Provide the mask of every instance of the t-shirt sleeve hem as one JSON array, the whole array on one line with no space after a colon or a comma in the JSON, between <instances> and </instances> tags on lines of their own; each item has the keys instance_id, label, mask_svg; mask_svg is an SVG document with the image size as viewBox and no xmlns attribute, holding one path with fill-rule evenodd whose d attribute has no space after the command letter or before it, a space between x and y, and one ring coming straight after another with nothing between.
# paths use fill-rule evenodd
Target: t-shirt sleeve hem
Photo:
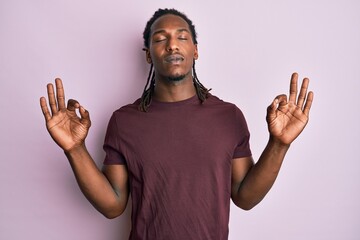
<instances>
[{"instance_id":1,"label":"t-shirt sleeve hem","mask_svg":"<svg viewBox=\"0 0 360 240\"><path fill-rule=\"evenodd\" d=\"M248 151L238 152L234 153L233 158L233 159L238 158L248 157L252 157L252 154L250 150Z\"/></svg>"},{"instance_id":2,"label":"t-shirt sleeve hem","mask_svg":"<svg viewBox=\"0 0 360 240\"><path fill-rule=\"evenodd\" d=\"M123 159L111 159L106 157L103 162L104 165L126 165L126 161Z\"/></svg>"}]
</instances>

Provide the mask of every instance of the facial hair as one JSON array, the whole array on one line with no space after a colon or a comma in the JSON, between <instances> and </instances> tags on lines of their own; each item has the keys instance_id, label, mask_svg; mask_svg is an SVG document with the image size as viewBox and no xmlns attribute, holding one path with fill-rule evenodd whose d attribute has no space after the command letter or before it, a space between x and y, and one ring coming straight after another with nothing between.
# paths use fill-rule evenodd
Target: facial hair
<instances>
[{"instance_id":1,"label":"facial hair","mask_svg":"<svg viewBox=\"0 0 360 240\"><path fill-rule=\"evenodd\" d=\"M171 76L167 77L167 78L169 82L178 82L184 79L185 79L186 75L184 73L183 75L175 76Z\"/></svg>"}]
</instances>

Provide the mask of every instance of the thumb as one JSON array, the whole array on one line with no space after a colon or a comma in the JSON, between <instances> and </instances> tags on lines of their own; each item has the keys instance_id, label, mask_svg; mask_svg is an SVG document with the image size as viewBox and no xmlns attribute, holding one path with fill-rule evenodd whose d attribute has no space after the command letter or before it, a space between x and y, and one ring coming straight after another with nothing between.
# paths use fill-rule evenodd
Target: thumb
<instances>
[{"instance_id":1,"label":"thumb","mask_svg":"<svg viewBox=\"0 0 360 240\"><path fill-rule=\"evenodd\" d=\"M90 115L89 113L84 107L80 106L79 111L81 117L80 122L86 126L88 128L90 128L91 124Z\"/></svg>"},{"instance_id":2,"label":"thumb","mask_svg":"<svg viewBox=\"0 0 360 240\"><path fill-rule=\"evenodd\" d=\"M267 111L267 118L270 119L274 118L276 115L276 113L277 107L279 103L279 99L277 98L275 98L272 103L268 106Z\"/></svg>"}]
</instances>

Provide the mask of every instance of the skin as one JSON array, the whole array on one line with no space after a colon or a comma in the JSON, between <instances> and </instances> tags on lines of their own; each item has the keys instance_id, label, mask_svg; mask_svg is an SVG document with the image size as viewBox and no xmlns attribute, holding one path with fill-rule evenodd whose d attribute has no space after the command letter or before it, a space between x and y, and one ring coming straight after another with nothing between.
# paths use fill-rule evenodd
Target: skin
<instances>
[{"instance_id":1,"label":"skin","mask_svg":"<svg viewBox=\"0 0 360 240\"><path fill-rule=\"evenodd\" d=\"M128 172L125 165L105 165L101 172L97 167L85 146L85 139L88 133L91 123L88 111L75 100L70 99L66 105L63 85L60 79L55 80L56 92L52 84L47 85L49 108L45 97L41 97L40 104L46 123L47 130L53 139L64 151L69 161L81 190L96 209L108 218L114 218L122 214L126 207L129 194ZM262 200L275 181L286 153L292 143L306 126L313 98L313 93L308 91L309 79L304 79L298 93L298 74L294 73L291 77L289 98L286 94L277 96L267 109L267 121L269 133L269 140L258 161L254 165L254 161L251 157L232 159L232 191L231 198L238 207L247 210L252 208ZM165 15L156 20L151 29L150 49L146 49L146 59L148 63L153 63L156 74L156 83L154 96L158 101L173 102L188 99L196 94L192 81L191 70L193 62L198 58L198 50L191 37L188 25L182 18L172 15ZM182 56L174 59L173 56ZM169 57L174 60L169 62ZM181 77L175 81L172 79ZM77 110L80 116L76 115Z\"/></svg>"},{"instance_id":2,"label":"skin","mask_svg":"<svg viewBox=\"0 0 360 240\"><path fill-rule=\"evenodd\" d=\"M266 118L269 132L269 140L259 159L255 165L252 158L238 158L233 160L232 167L232 199L235 204L242 209L249 210L259 203L270 189L275 181L278 174L286 153L292 143L304 129L309 119L309 114L313 99L313 92L307 93L309 82L308 78L303 79L300 91L298 95L298 73L293 73L291 77L289 98L284 94L276 97L267 109L267 114Z\"/></svg>"},{"instance_id":3,"label":"skin","mask_svg":"<svg viewBox=\"0 0 360 240\"><path fill-rule=\"evenodd\" d=\"M154 98L160 101L171 102L180 101L194 96L196 93L193 83L192 74L192 66L194 60L198 59L198 51L197 46L193 42L190 30L185 20L177 16L168 14L161 17L154 22L151 28L151 32L149 45L149 49L146 49L146 59L148 63L153 63L155 71L156 81ZM171 56L180 56L184 59L182 61L169 63L165 60ZM183 76L182 80L178 81L169 80L169 78L173 78Z\"/></svg>"},{"instance_id":4,"label":"skin","mask_svg":"<svg viewBox=\"0 0 360 240\"><path fill-rule=\"evenodd\" d=\"M65 101L65 96L62 82L58 77L55 81L56 89L56 97L54 92L54 88L52 84L48 84L47 88L50 110L48 109L46 100L43 96L40 100L40 104L45 118L47 130L53 139L64 151L72 168L79 186L85 196L99 212L108 218L113 218L121 214L125 210L129 194L128 185L128 173L125 165L119 165L108 167L104 166L103 173L99 170L87 150L85 144L85 139L88 133L91 123L88 111L83 108L76 100L69 99L66 108ZM76 110L80 112L80 117L76 114Z\"/></svg>"}]
</instances>

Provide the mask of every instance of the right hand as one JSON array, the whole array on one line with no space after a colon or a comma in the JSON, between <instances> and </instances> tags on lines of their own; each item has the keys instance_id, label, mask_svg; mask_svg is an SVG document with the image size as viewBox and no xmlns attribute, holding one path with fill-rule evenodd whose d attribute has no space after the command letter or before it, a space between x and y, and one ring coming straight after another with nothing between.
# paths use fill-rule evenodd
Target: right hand
<instances>
[{"instance_id":1,"label":"right hand","mask_svg":"<svg viewBox=\"0 0 360 240\"><path fill-rule=\"evenodd\" d=\"M46 123L47 129L54 141L66 152L68 152L75 148L83 145L91 124L89 112L82 107L76 100L70 99L67 104L67 108L65 105L65 95L61 79L57 78L55 81L56 85L56 99L55 96L53 84L47 84L47 91L51 114L48 108L46 98L41 96L40 100L40 104ZM78 109L80 114L80 118L76 113L76 109Z\"/></svg>"}]
</instances>

